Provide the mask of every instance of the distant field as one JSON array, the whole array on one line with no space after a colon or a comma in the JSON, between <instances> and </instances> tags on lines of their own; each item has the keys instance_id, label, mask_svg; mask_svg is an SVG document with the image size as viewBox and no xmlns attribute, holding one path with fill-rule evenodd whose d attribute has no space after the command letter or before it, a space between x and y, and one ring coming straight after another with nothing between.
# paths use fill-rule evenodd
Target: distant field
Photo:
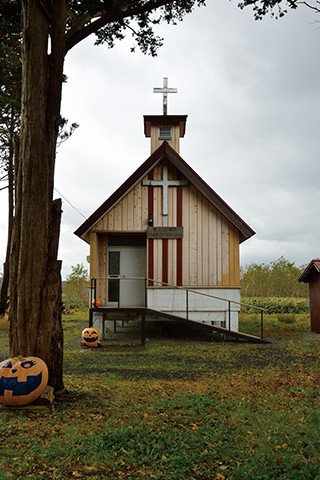
<instances>
[{"instance_id":1,"label":"distant field","mask_svg":"<svg viewBox=\"0 0 320 480\"><path fill-rule=\"evenodd\" d=\"M265 319L265 333L274 343L261 345L232 342L212 342L210 338L197 341L191 338L149 337L145 347L141 347L139 336L110 333L100 348L90 350L80 346L81 332L87 321L87 312L76 312L64 318L65 340L64 368L66 386L69 392L65 400L43 410L0 410L0 436L1 442L0 479L72 479L76 478L113 480L117 479L200 480L320 480L320 336L309 333L309 319L305 316L279 319L275 316ZM8 354L8 327L3 319L0 323L0 349L2 357ZM259 318L241 315L240 327L256 329Z\"/></svg>"}]
</instances>

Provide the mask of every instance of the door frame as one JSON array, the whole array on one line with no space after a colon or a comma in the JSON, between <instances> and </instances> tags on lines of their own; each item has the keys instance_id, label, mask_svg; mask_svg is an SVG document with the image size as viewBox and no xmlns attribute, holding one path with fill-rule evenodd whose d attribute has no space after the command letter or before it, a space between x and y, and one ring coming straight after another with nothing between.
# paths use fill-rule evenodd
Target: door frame
<instances>
[{"instance_id":1,"label":"door frame","mask_svg":"<svg viewBox=\"0 0 320 480\"><path fill-rule=\"evenodd\" d=\"M117 272L111 274L115 279L119 279L118 294L118 298L113 301L109 301L109 282L113 280L108 279L106 283L106 305L111 306L127 306L129 305L122 305L123 301L121 293L125 290L121 288L121 284L127 280L122 280L120 279L126 276L141 276L146 277L147 273L147 257L146 238L146 234L131 234L127 235L108 235L108 239L106 249L106 276L109 277L109 252L119 252L119 268ZM137 274L126 275L124 272L121 258L126 251L126 248L133 249L136 247L143 247L144 249L143 255L144 259L142 267L144 271L143 275ZM143 282L143 289L140 290L141 294L138 294L138 298L143 298L143 302L141 299L141 305L136 305L134 304L129 306L145 306L145 282Z\"/></svg>"}]
</instances>

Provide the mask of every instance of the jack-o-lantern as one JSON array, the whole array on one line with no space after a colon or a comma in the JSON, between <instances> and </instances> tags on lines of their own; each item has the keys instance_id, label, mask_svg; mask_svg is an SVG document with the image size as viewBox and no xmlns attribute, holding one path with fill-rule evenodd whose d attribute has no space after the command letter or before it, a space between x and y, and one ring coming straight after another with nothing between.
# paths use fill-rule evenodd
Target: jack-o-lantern
<instances>
[{"instance_id":1,"label":"jack-o-lantern","mask_svg":"<svg viewBox=\"0 0 320 480\"><path fill-rule=\"evenodd\" d=\"M96 347L98 344L100 337L100 332L97 328L89 327L90 328L85 328L82 332L82 339L86 346L91 347Z\"/></svg>"},{"instance_id":2,"label":"jack-o-lantern","mask_svg":"<svg viewBox=\"0 0 320 480\"><path fill-rule=\"evenodd\" d=\"M96 298L98 299L93 299L92 302L92 307L97 308L101 306L101 302L100 299Z\"/></svg>"},{"instance_id":3,"label":"jack-o-lantern","mask_svg":"<svg viewBox=\"0 0 320 480\"><path fill-rule=\"evenodd\" d=\"M44 361L38 357L16 358L18 357L8 359L0 363L0 402L10 405L21 406L29 404L38 398L44 390L48 381L48 369Z\"/></svg>"}]
</instances>

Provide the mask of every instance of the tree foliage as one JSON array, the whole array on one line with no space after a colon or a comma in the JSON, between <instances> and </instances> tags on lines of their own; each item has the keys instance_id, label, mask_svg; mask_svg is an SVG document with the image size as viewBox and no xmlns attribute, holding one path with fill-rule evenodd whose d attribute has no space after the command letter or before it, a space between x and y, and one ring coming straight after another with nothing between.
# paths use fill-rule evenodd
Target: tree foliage
<instances>
[{"instance_id":1,"label":"tree foliage","mask_svg":"<svg viewBox=\"0 0 320 480\"><path fill-rule=\"evenodd\" d=\"M303 5L307 7L311 10L316 14L320 14L320 4L319 0L314 0L312 4L312 2L296 0L243 0L237 5L242 9L248 7L252 8L255 20L262 20L268 13L272 17L277 19L282 17L287 14L289 10L293 10L297 9L299 5Z\"/></svg>"},{"instance_id":2,"label":"tree foliage","mask_svg":"<svg viewBox=\"0 0 320 480\"><path fill-rule=\"evenodd\" d=\"M242 296L245 297L308 297L308 285L299 283L298 279L306 266L297 267L294 262L290 262L282 256L279 259L272 261L268 264L263 263L259 264L254 263L241 267L241 274Z\"/></svg>"},{"instance_id":3,"label":"tree foliage","mask_svg":"<svg viewBox=\"0 0 320 480\"><path fill-rule=\"evenodd\" d=\"M96 46L106 42L111 49L117 40L122 40L128 31L135 40L132 48L133 52L137 44L143 53L155 56L158 48L162 45L163 39L154 33L153 27L161 23L175 24L179 21L183 20L184 16L192 12L195 6L205 5L205 0L186 0L180 1L162 0L84 0L80 2L76 0L68 0L68 15L66 27L66 52L78 43L93 33L96 33Z\"/></svg>"},{"instance_id":4,"label":"tree foliage","mask_svg":"<svg viewBox=\"0 0 320 480\"><path fill-rule=\"evenodd\" d=\"M73 308L84 307L88 306L89 292L89 278L87 269L85 268L83 264L79 264L71 267L71 273L67 276L66 281L63 287L63 303L65 308Z\"/></svg>"},{"instance_id":5,"label":"tree foliage","mask_svg":"<svg viewBox=\"0 0 320 480\"><path fill-rule=\"evenodd\" d=\"M3 11L4 5L1 3L0 10L1 19L0 26L0 190L8 189L8 227L6 259L4 265L3 280L0 290L0 315L4 314L6 310L8 301L9 271L9 258L11 237L13 228L14 202L14 151L17 150L17 138L19 130L20 118L21 90L21 30L20 26L15 19L10 19L11 4L7 5L8 17L3 18Z\"/></svg>"},{"instance_id":6,"label":"tree foliage","mask_svg":"<svg viewBox=\"0 0 320 480\"><path fill-rule=\"evenodd\" d=\"M205 5L205 0L80 0L67 0L66 5L66 15L64 28L65 32L65 54L77 44L92 34L96 34L96 45L106 43L111 49L117 40L122 40L126 34L130 31L136 45L146 54L155 55L157 50L162 44L163 39L154 33L153 27L161 23L175 24L180 21L188 14L192 13L195 7ZM0 7L0 18L6 20L15 30L19 29L21 13L19 0L2 0L2 7ZM38 0L43 13L51 23L54 19L55 5L49 0Z\"/></svg>"},{"instance_id":7,"label":"tree foliage","mask_svg":"<svg viewBox=\"0 0 320 480\"><path fill-rule=\"evenodd\" d=\"M12 15L14 11L13 4L5 2L0 5L0 104L0 181L7 183L10 167L10 163L13 157L13 139L19 130L20 116L21 92L21 29L20 25ZM0 189L5 188L0 185Z\"/></svg>"},{"instance_id":8,"label":"tree foliage","mask_svg":"<svg viewBox=\"0 0 320 480\"><path fill-rule=\"evenodd\" d=\"M265 15L269 14L275 18L281 18L287 13L289 9L296 9L300 2L296 0L242 0L238 5L242 10L246 7L250 7L252 8L255 20L262 20Z\"/></svg>"}]
</instances>

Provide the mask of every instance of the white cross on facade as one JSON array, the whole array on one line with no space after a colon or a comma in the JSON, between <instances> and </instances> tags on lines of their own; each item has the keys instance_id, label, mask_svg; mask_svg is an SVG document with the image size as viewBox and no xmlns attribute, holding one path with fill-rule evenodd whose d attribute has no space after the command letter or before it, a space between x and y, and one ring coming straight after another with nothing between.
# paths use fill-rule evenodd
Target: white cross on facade
<instances>
[{"instance_id":1,"label":"white cross on facade","mask_svg":"<svg viewBox=\"0 0 320 480\"><path fill-rule=\"evenodd\" d=\"M168 226L168 187L187 185L189 183L185 180L168 180L168 166L165 160L163 164L163 169L162 180L144 180L142 185L149 186L157 186L163 188L163 219L162 226Z\"/></svg>"},{"instance_id":2,"label":"white cross on facade","mask_svg":"<svg viewBox=\"0 0 320 480\"><path fill-rule=\"evenodd\" d=\"M162 93L163 95L163 115L167 115L167 107L168 101L167 94L170 93L177 93L177 89L175 88L168 88L168 78L164 77L163 80L163 87L161 88L154 88L154 93Z\"/></svg>"}]
</instances>

